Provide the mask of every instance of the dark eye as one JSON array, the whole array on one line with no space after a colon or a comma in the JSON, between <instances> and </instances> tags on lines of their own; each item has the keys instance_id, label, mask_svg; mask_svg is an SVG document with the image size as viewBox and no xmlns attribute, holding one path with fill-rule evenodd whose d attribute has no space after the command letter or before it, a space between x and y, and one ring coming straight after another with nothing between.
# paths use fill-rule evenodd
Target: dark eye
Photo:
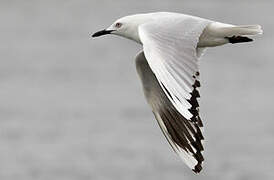
<instances>
[{"instance_id":1,"label":"dark eye","mask_svg":"<svg viewBox=\"0 0 274 180\"><path fill-rule=\"evenodd\" d=\"M116 29L117 28L120 28L122 25L122 23L119 23L119 22L115 24Z\"/></svg>"}]
</instances>

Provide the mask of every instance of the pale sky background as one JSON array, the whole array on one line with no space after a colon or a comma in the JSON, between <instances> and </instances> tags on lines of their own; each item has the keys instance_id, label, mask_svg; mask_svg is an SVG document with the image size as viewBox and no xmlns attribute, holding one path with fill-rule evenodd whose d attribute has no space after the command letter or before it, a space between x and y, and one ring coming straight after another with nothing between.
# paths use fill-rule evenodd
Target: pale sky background
<instances>
[{"instance_id":1,"label":"pale sky background","mask_svg":"<svg viewBox=\"0 0 274 180\"><path fill-rule=\"evenodd\" d=\"M200 0L193 1L181 0L164 1L154 0L139 1L73 0L44 1L32 0L21 1L9 0L0 0L0 7L0 122L0 180L106 180L110 179L125 180L138 180L142 179L157 180L173 179L196 180L269 180L274 179L273 169L274 165L274 121L273 100L274 82L273 77L274 57L273 53L274 41L273 9L274 1L268 0L244 0L240 1ZM201 62L201 113L205 128L204 135L206 139L204 155L205 159L204 168L200 175L195 175L172 151L161 132L145 100L135 68L134 56L142 49L138 44L117 37L107 36L97 39L91 39L91 34L108 26L116 19L126 15L153 11L167 11L185 13L223 22L237 24L261 24L264 30L264 35L256 38L253 43L224 46L208 50Z\"/></svg>"}]
</instances>

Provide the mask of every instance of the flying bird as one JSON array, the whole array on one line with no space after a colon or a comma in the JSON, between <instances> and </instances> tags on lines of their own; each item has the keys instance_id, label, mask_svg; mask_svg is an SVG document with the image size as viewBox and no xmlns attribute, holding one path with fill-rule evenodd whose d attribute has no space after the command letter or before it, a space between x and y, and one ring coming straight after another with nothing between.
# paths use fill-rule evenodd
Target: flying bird
<instances>
[{"instance_id":1,"label":"flying bird","mask_svg":"<svg viewBox=\"0 0 274 180\"><path fill-rule=\"evenodd\" d=\"M164 12L157 12L155 13L138 14L123 17L117 20L107 28L101 31L94 33L91 37L96 37L108 34L112 34L124 37L132 40L142 45L143 49L137 56L135 60L137 71L142 83L143 89L147 102L151 107L157 121L165 137L173 149L181 158L195 173L199 173L202 169L202 163L204 159L202 152L204 149L202 141L204 140L202 132L203 124L199 114L199 102L200 94L199 92L200 84L199 60L205 48L218 46L230 43L243 43L253 41L249 36L260 34L263 32L260 25L243 25L239 26L222 23L194 16L176 13Z\"/></svg>"}]
</instances>

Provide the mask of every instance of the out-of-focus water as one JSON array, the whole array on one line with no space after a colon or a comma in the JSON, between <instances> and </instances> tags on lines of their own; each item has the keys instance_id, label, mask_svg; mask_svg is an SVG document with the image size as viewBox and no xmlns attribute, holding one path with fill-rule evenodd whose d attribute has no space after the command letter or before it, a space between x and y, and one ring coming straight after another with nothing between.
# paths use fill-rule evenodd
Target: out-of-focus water
<instances>
[{"instance_id":1,"label":"out-of-focus water","mask_svg":"<svg viewBox=\"0 0 274 180\"><path fill-rule=\"evenodd\" d=\"M273 93L274 89L273 70L274 65L273 46L274 27L273 22L273 2L265 0L237 1L188 1L184 0L170 1L158 1L154 0L142 1L101 1L89 0L67 1L7 1L1 0L0 5L0 40L0 180L7 180L84 180L89 179L94 180L115 179L122 180L161 179L241 180L274 179L273 167L274 163L274 128ZM141 47L133 42L110 36L99 39L91 39L91 33L109 26L116 19L124 15L154 11L172 11L190 14L229 23L240 24L262 24L265 34L257 38L254 43L224 46L208 50L201 62L202 87L201 96L201 112L205 127L205 158L204 169L200 175L196 175L184 165L172 151L162 134L143 96L140 83L135 70L134 58Z\"/></svg>"}]
</instances>

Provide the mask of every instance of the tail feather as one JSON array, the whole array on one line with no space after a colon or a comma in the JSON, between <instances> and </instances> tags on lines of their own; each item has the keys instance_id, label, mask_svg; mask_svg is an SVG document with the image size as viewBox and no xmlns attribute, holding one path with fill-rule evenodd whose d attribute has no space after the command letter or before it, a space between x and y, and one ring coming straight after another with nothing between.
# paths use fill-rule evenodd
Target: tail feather
<instances>
[{"instance_id":1,"label":"tail feather","mask_svg":"<svg viewBox=\"0 0 274 180\"><path fill-rule=\"evenodd\" d=\"M262 27L259 25L242 25L238 26L234 25L221 23L217 22L213 22L207 26L202 34L199 39L198 47L213 47L223 45L229 43L238 43L254 41L248 36L258 35L263 33Z\"/></svg>"},{"instance_id":2,"label":"tail feather","mask_svg":"<svg viewBox=\"0 0 274 180\"><path fill-rule=\"evenodd\" d=\"M262 34L263 32L263 31L260 25L245 25L241 26L237 26L227 27L220 28L220 31L224 33L223 34L227 37L234 36L253 35Z\"/></svg>"}]
</instances>

